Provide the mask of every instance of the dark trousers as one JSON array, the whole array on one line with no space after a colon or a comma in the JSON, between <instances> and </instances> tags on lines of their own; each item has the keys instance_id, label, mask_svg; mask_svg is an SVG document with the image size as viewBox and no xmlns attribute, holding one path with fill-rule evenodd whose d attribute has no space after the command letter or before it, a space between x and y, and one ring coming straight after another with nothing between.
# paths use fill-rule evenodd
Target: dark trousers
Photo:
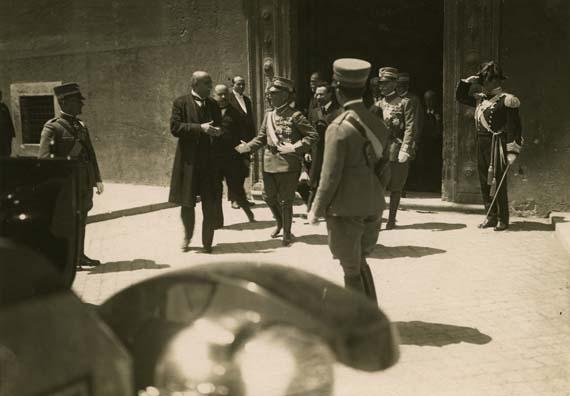
<instances>
[{"instance_id":1,"label":"dark trousers","mask_svg":"<svg viewBox=\"0 0 570 396\"><path fill-rule=\"evenodd\" d=\"M339 260L344 272L345 276L358 276L361 274L362 266L366 264L366 257L371 254L375 247L379 236L381 221L381 215L372 215L374 216L362 217L328 216L326 220L328 235L328 245L333 256Z\"/></svg>"},{"instance_id":2,"label":"dark trousers","mask_svg":"<svg viewBox=\"0 0 570 396\"><path fill-rule=\"evenodd\" d=\"M249 207L249 202L245 190L244 185L248 170L245 166L242 159L226 159L221 161L220 166L220 171L222 176L225 180L228 188L228 199L233 202L237 202L242 207Z\"/></svg>"},{"instance_id":3,"label":"dark trousers","mask_svg":"<svg viewBox=\"0 0 570 396\"><path fill-rule=\"evenodd\" d=\"M277 229L283 228L284 234L284 240L292 235L291 232L293 212L293 203L300 173L300 171L294 171L290 172L274 173L263 172L264 192L264 199L276 219Z\"/></svg>"},{"instance_id":4,"label":"dark trousers","mask_svg":"<svg viewBox=\"0 0 570 396\"><path fill-rule=\"evenodd\" d=\"M490 208L493 197L491 195L491 187L488 183L488 170L492 159L491 146L492 137L491 134L477 136L478 164L478 171L481 191L483 201L486 211ZM505 223L509 223L509 210L508 199L507 178L505 177L494 204L489 213L489 218L493 220L497 218ZM505 170L505 165L501 161L497 161L498 166L495 170L496 180L496 184L498 185ZM504 152L506 157L506 144L502 142Z\"/></svg>"},{"instance_id":5,"label":"dark trousers","mask_svg":"<svg viewBox=\"0 0 570 396\"><path fill-rule=\"evenodd\" d=\"M271 173L263 172L264 192L264 199L268 205L288 206L292 206L294 201L300 171L292 171L294 172Z\"/></svg>"},{"instance_id":6,"label":"dark trousers","mask_svg":"<svg viewBox=\"0 0 570 396\"><path fill-rule=\"evenodd\" d=\"M202 232L202 245L205 247L212 247L215 229L221 228L223 225L223 212L221 199L217 200L209 200L201 201L202 213L203 213ZM181 218L183 223L186 239L190 240L193 236L195 223L195 208L191 206L181 206Z\"/></svg>"},{"instance_id":7,"label":"dark trousers","mask_svg":"<svg viewBox=\"0 0 570 396\"><path fill-rule=\"evenodd\" d=\"M79 236L79 256L80 258L85 255L84 250L86 230L87 219L89 210L91 210L93 206L93 188L89 188L82 197L82 208L80 216L81 216L80 221Z\"/></svg>"}]
</instances>

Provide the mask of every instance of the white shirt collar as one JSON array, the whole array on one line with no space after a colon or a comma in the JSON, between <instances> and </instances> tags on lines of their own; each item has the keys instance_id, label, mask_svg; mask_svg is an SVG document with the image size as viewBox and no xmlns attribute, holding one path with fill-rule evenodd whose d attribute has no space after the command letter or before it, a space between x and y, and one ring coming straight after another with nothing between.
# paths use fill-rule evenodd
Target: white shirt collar
<instances>
[{"instance_id":1,"label":"white shirt collar","mask_svg":"<svg viewBox=\"0 0 570 396\"><path fill-rule=\"evenodd\" d=\"M237 97L242 98L243 98L244 95L237 92L238 91L233 90L233 92Z\"/></svg>"},{"instance_id":2,"label":"white shirt collar","mask_svg":"<svg viewBox=\"0 0 570 396\"><path fill-rule=\"evenodd\" d=\"M197 97L203 100L207 99L205 98L204 98L198 94L192 89L191 92L192 95Z\"/></svg>"},{"instance_id":3,"label":"white shirt collar","mask_svg":"<svg viewBox=\"0 0 570 396\"><path fill-rule=\"evenodd\" d=\"M325 110L327 110L331 107L332 103L332 100L330 101L326 104L324 105L326 106L323 106Z\"/></svg>"}]
</instances>

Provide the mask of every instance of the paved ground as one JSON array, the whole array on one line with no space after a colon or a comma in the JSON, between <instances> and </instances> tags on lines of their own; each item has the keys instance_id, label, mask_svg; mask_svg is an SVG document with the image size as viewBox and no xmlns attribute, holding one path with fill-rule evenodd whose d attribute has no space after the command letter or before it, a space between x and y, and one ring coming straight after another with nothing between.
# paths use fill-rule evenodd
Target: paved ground
<instances>
[{"instance_id":1,"label":"paved ground","mask_svg":"<svg viewBox=\"0 0 570 396\"><path fill-rule=\"evenodd\" d=\"M396 324L401 336L401 360L395 367L383 373L368 374L338 366L336 395L350 396L397 395L570 395L570 258L545 221L514 218L511 230L503 233L476 229L481 216L453 213L433 213L408 210L399 215L400 229L380 233L380 242L370 262L376 281L381 307ZM213 255L202 254L195 250L185 253L179 251L181 228L176 208L88 225L87 253L106 263L93 271L80 272L73 287L86 302L98 304L117 291L137 281L173 268L181 268L220 259L229 260L252 256L304 269L341 284L343 274L328 252L325 225L309 226L297 217L293 229L299 241L287 249L268 237L271 225L269 210L263 207L254 209L259 222L247 225L244 213L225 207L227 228L216 233L217 246ZM199 237L192 244L199 248Z\"/></svg>"}]
</instances>

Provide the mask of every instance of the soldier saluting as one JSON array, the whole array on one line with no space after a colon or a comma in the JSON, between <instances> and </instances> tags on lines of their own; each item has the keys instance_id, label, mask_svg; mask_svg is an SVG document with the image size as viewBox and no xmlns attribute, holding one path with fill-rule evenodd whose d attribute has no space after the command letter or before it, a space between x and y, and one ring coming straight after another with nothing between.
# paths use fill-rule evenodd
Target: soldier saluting
<instances>
[{"instance_id":1,"label":"soldier saluting","mask_svg":"<svg viewBox=\"0 0 570 396\"><path fill-rule=\"evenodd\" d=\"M506 177L507 164L511 165L519 154L523 143L519 113L520 101L516 96L502 91L501 82L505 78L499 65L491 60L481 65L479 73L462 80L458 84L456 92L456 99L461 103L475 108L475 121L477 133L478 170L483 201L488 214L480 228L494 227L495 231L503 231L509 227L509 212ZM471 95L473 84L479 84L482 88L482 92ZM494 194L497 198L491 207ZM502 185L500 182L505 175Z\"/></svg>"},{"instance_id":2,"label":"soldier saluting","mask_svg":"<svg viewBox=\"0 0 570 396\"><path fill-rule=\"evenodd\" d=\"M82 204L81 218L80 223L81 227L79 236L80 246L79 266L94 266L101 265L100 261L88 258L84 252L84 243L87 213L93 206L93 188L96 188L98 194L102 194L104 189L94 149L85 123L76 117L82 112L84 98L77 83L67 83L53 88L61 110L60 115L46 122L41 133L39 153L38 158L69 158L78 160L84 164L80 178L80 189Z\"/></svg>"}]
</instances>

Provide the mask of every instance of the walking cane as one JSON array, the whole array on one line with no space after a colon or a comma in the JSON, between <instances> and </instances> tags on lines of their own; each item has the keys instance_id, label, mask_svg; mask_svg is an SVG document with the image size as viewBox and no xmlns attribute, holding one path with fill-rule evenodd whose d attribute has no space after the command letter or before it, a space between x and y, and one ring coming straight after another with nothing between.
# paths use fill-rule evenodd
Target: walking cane
<instances>
[{"instance_id":1,"label":"walking cane","mask_svg":"<svg viewBox=\"0 0 570 396\"><path fill-rule=\"evenodd\" d=\"M509 163L508 163L503 174L494 194L491 204L488 209L485 218L488 218L490 212L495 202L503 182L510 168L511 164Z\"/></svg>"}]
</instances>

